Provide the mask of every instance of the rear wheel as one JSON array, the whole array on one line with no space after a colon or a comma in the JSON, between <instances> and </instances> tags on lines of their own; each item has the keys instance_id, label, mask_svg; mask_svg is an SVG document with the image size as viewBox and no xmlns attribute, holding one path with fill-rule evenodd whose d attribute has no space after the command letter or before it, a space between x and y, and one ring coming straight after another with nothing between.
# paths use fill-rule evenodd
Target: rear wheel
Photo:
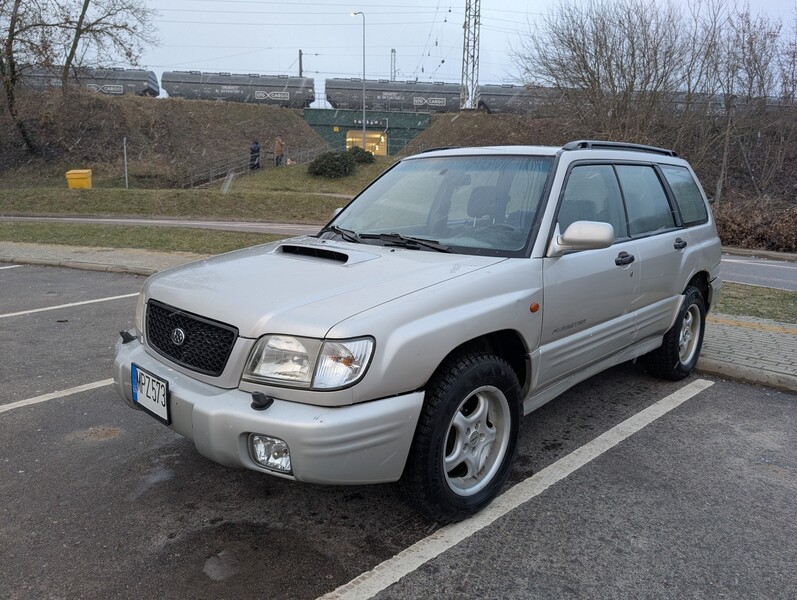
<instances>
[{"instance_id":1,"label":"rear wheel","mask_svg":"<svg viewBox=\"0 0 797 600\"><path fill-rule=\"evenodd\" d=\"M671 329L665 334L662 346L645 357L646 366L654 374L660 377L672 380L679 380L688 376L694 369L700 354L704 336L706 311L704 300L701 293L697 288L690 286L685 291L682 305L675 323Z\"/></svg>"},{"instance_id":2,"label":"rear wheel","mask_svg":"<svg viewBox=\"0 0 797 600\"><path fill-rule=\"evenodd\" d=\"M438 522L450 522L464 519L487 505L499 492L508 477L515 454L520 428L521 414L518 379L505 360L487 354L471 354L448 360L429 383L425 405L419 420L413 445L402 480L405 490L422 512Z\"/></svg>"}]
</instances>

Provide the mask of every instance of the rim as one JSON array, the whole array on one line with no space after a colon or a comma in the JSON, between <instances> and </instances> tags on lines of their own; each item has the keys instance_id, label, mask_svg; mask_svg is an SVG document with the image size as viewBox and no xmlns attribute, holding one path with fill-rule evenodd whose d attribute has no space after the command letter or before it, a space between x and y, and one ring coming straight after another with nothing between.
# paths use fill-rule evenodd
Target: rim
<instances>
[{"instance_id":1,"label":"rim","mask_svg":"<svg viewBox=\"0 0 797 600\"><path fill-rule=\"evenodd\" d=\"M443 465L446 481L451 490L462 496L469 496L477 493L486 487L496 475L502 464L509 444L511 417L508 401L502 391L492 386L485 386L475 390L460 403L449 424L444 447Z\"/></svg>"},{"instance_id":2,"label":"rim","mask_svg":"<svg viewBox=\"0 0 797 600\"><path fill-rule=\"evenodd\" d=\"M699 308L696 304L691 304L683 318L681 330L679 338L679 358L682 364L687 364L691 362L697 352L701 322L701 316Z\"/></svg>"}]
</instances>

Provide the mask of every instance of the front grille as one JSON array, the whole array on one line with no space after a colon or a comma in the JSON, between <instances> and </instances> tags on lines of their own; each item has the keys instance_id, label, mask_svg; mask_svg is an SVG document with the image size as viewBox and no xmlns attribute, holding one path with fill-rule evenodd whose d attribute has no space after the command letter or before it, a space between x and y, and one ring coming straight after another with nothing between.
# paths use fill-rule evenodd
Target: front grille
<instances>
[{"instance_id":1,"label":"front grille","mask_svg":"<svg viewBox=\"0 0 797 600\"><path fill-rule=\"evenodd\" d=\"M219 376L224 369L239 332L235 327L188 313L153 300L149 300L146 320L147 338L149 345L161 354L173 361L194 371L213 376Z\"/></svg>"}]
</instances>

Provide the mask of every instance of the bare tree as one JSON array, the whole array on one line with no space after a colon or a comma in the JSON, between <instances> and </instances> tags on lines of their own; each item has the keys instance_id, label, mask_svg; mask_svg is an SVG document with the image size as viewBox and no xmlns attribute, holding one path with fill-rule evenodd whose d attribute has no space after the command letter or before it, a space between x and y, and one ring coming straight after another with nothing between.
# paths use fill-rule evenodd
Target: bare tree
<instances>
[{"instance_id":1,"label":"bare tree","mask_svg":"<svg viewBox=\"0 0 797 600\"><path fill-rule=\"evenodd\" d=\"M794 127L780 121L784 107L778 105L778 66L781 61L781 34L782 24L763 15L752 16L748 5L730 12L720 36L721 42L717 58L718 67L718 84L725 100L725 124L722 145L721 169L715 184L715 201L719 202L722 197L732 153L736 155L740 171L746 173L747 183L756 195L764 194L783 166L787 150L794 142Z\"/></svg>"},{"instance_id":2,"label":"bare tree","mask_svg":"<svg viewBox=\"0 0 797 600\"><path fill-rule=\"evenodd\" d=\"M748 7L729 18L727 53L725 58L728 63L727 74L732 76L733 85L728 85L728 91L747 102L772 96L776 88L776 68L778 59L781 24L762 15L752 16Z\"/></svg>"},{"instance_id":3,"label":"bare tree","mask_svg":"<svg viewBox=\"0 0 797 600\"><path fill-rule=\"evenodd\" d=\"M156 41L151 32L152 10L148 8L143 0L78 0L65 8L63 15L65 24L62 48L63 55L61 76L62 86L66 89L70 71L83 65L85 55L90 54L94 64L101 65L121 59L125 64L136 65L143 49L143 44L154 44Z\"/></svg>"},{"instance_id":4,"label":"bare tree","mask_svg":"<svg viewBox=\"0 0 797 600\"><path fill-rule=\"evenodd\" d=\"M626 135L648 122L663 100L677 91L687 56L683 47L680 17L673 4L658 4L651 0L591 0L587 3L562 0L555 11L544 18L541 31L531 33L522 40L520 49L513 53L514 62L526 84L557 88L568 101L568 108L578 107L577 114L602 128L607 133Z\"/></svg>"},{"instance_id":5,"label":"bare tree","mask_svg":"<svg viewBox=\"0 0 797 600\"><path fill-rule=\"evenodd\" d=\"M0 5L0 24L2 24L2 32L0 58L0 75L2 79L4 104L24 143L30 150L35 152L36 148L31 135L18 113L17 88L20 77L20 66L46 53L47 39L42 34L41 27L45 22L41 6L36 2L22 2L22 0L1 0Z\"/></svg>"},{"instance_id":6,"label":"bare tree","mask_svg":"<svg viewBox=\"0 0 797 600\"><path fill-rule=\"evenodd\" d=\"M131 65L136 65L145 44L156 43L151 31L153 11L147 7L145 0L0 0L0 76L2 80L4 104L25 145L32 154L39 151L32 136L18 112L18 94L19 84L26 70L35 69L58 70L62 87L65 91L70 77L90 56L93 66L121 63Z\"/></svg>"},{"instance_id":7,"label":"bare tree","mask_svg":"<svg viewBox=\"0 0 797 600\"><path fill-rule=\"evenodd\" d=\"M795 8L793 13L791 30L788 38L783 39L781 50L779 54L780 93L781 98L785 104L794 105L797 100L797 8Z\"/></svg>"},{"instance_id":8,"label":"bare tree","mask_svg":"<svg viewBox=\"0 0 797 600\"><path fill-rule=\"evenodd\" d=\"M797 121L794 117L797 63L797 12L793 37L784 41L779 21L751 13L748 5L739 7L731 0L692 0L685 11L672 1L630 0L561 0L557 7L523 38L513 57L520 80L528 85L553 88L561 100L558 113L570 126L574 117L582 134L670 144L690 153L691 162L715 182L715 201L720 199L731 170L736 195L742 187L763 195L777 183L797 144Z\"/></svg>"}]
</instances>

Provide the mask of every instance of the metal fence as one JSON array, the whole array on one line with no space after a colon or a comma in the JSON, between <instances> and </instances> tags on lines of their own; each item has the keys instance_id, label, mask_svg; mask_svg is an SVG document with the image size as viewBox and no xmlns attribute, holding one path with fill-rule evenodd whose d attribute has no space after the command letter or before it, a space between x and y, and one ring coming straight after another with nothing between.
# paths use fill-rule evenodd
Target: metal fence
<instances>
[{"instance_id":1,"label":"metal fence","mask_svg":"<svg viewBox=\"0 0 797 600\"><path fill-rule=\"evenodd\" d=\"M214 165L207 166L187 174L183 181L182 187L196 187L206 185L228 177L248 172L250 168L250 157L245 155ZM292 149L285 157L285 164L307 164L311 162L321 153L340 150L325 145L307 148ZM260 152L260 169L274 168L274 152Z\"/></svg>"}]
</instances>

